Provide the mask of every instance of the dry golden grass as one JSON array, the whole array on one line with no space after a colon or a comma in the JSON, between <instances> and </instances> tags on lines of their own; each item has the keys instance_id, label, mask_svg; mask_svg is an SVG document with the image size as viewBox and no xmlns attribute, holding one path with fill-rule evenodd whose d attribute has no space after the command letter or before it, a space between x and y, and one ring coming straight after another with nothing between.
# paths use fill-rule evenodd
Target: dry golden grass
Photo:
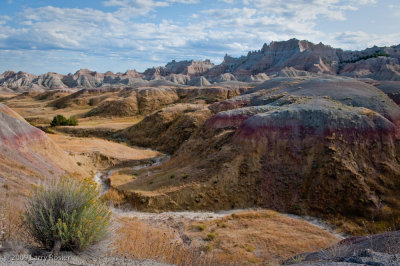
<instances>
[{"instance_id":1,"label":"dry golden grass","mask_svg":"<svg viewBox=\"0 0 400 266\"><path fill-rule=\"evenodd\" d=\"M119 129L123 129L134 125L140 122L144 118L139 116L135 116L135 117L97 117L83 118L79 119L79 124L78 128L100 128Z\"/></svg>"},{"instance_id":2,"label":"dry golden grass","mask_svg":"<svg viewBox=\"0 0 400 266\"><path fill-rule=\"evenodd\" d=\"M179 237L173 229L164 227L158 227L151 225L136 218L133 219L123 218L119 220L121 225L117 233L118 236L114 243L113 255L122 256L128 258L145 259L149 259L177 265L243 265L245 261L237 254L228 254L214 251L212 245L207 245L195 247L183 244Z\"/></svg>"},{"instance_id":3,"label":"dry golden grass","mask_svg":"<svg viewBox=\"0 0 400 266\"><path fill-rule=\"evenodd\" d=\"M97 138L82 138L62 135L50 134L48 136L59 146L64 150L70 153L75 154L88 153L95 152L99 152L103 155L108 157L115 158L121 161L132 160L136 160L147 159L158 156L160 154L157 152L141 148L132 148L118 143Z\"/></svg>"},{"instance_id":4,"label":"dry golden grass","mask_svg":"<svg viewBox=\"0 0 400 266\"><path fill-rule=\"evenodd\" d=\"M48 126L54 116L59 114L68 117L74 116L78 117L79 124L78 128L93 128L122 129L129 127L140 122L144 118L140 116L128 117L93 117L83 118L84 115L94 107L92 106L71 106L61 109L47 106L54 100L50 97L47 99L39 100L33 96L26 95L13 98L9 97L4 97L2 95L1 99L10 107L26 119L31 122L36 126Z\"/></svg>"},{"instance_id":5,"label":"dry golden grass","mask_svg":"<svg viewBox=\"0 0 400 266\"><path fill-rule=\"evenodd\" d=\"M14 200L6 196L2 196L0 199L0 231L3 231L0 234L0 246L3 241L16 241L26 243L31 241L27 239L23 229L23 224L21 219L22 209L17 205L16 205Z\"/></svg>"},{"instance_id":6,"label":"dry golden grass","mask_svg":"<svg viewBox=\"0 0 400 266\"><path fill-rule=\"evenodd\" d=\"M124 256L128 258L145 259L150 259L178 265L199 265L204 264L207 255L202 256L201 250L188 247L178 241L177 237L171 230L153 227L137 219L131 219L125 218L120 220L121 226L117 233L118 237L114 243L114 255Z\"/></svg>"},{"instance_id":7,"label":"dry golden grass","mask_svg":"<svg viewBox=\"0 0 400 266\"><path fill-rule=\"evenodd\" d=\"M183 244L179 234L173 229L155 225L136 219L121 219L121 226L117 233L117 238L115 242L115 254L126 256L131 258L152 259L179 265L277 265L282 261L300 253L316 251L336 243L338 239L328 232L312 225L307 222L286 217L272 211L264 211L260 212L245 212L214 220L197 222L182 219L185 228L179 233L186 235L191 241L190 246Z\"/></svg>"},{"instance_id":8,"label":"dry golden grass","mask_svg":"<svg viewBox=\"0 0 400 266\"><path fill-rule=\"evenodd\" d=\"M118 188L118 187L134 180L136 177L133 170L128 170L126 171L119 171L115 173L110 176L110 183L111 187Z\"/></svg>"},{"instance_id":9,"label":"dry golden grass","mask_svg":"<svg viewBox=\"0 0 400 266\"><path fill-rule=\"evenodd\" d=\"M325 248L339 241L335 236L328 232L312 225L307 222L283 216L276 212L272 211L253 211L234 214L225 218L209 221L199 222L187 225L188 236L194 239L198 238L207 239L210 233L214 235L213 239L208 241L208 245L212 245L214 249L218 251L229 259L231 254L235 254L241 263L254 263L259 264L270 263L274 264L300 253L306 252L310 252ZM202 231L197 229L202 225L206 228Z\"/></svg>"},{"instance_id":10,"label":"dry golden grass","mask_svg":"<svg viewBox=\"0 0 400 266\"><path fill-rule=\"evenodd\" d=\"M125 197L123 194L112 188L111 187L101 198L101 199L112 204L113 206L118 207L125 203L126 202Z\"/></svg>"}]
</instances>

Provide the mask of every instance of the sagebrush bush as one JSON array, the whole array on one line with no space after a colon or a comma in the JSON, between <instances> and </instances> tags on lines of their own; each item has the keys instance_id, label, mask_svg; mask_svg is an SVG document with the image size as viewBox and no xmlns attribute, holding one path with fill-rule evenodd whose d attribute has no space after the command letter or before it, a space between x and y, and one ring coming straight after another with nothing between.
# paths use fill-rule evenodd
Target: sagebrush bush
<instances>
[{"instance_id":1,"label":"sagebrush bush","mask_svg":"<svg viewBox=\"0 0 400 266\"><path fill-rule=\"evenodd\" d=\"M60 249L80 251L101 240L107 233L110 223L111 213L105 205L99 201L100 190L95 182L88 179L81 181L72 180L64 178L52 180L48 186L41 186L37 187L27 203L24 218L28 233L40 244L45 248L49 249L53 249L53 253L58 253Z\"/></svg>"}]
</instances>

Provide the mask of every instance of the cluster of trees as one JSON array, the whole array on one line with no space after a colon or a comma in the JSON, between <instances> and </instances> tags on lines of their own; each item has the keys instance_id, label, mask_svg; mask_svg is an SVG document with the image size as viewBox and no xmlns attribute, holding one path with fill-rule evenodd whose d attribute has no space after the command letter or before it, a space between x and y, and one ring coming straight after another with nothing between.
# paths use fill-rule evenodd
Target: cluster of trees
<instances>
[{"instance_id":1,"label":"cluster of trees","mask_svg":"<svg viewBox=\"0 0 400 266\"><path fill-rule=\"evenodd\" d=\"M368 55L359 57L359 58L353 60L343 61L343 63L353 63L363 60L368 60L366 59L381 57L379 56L389 57L389 55L387 53L383 52L375 52L375 53Z\"/></svg>"},{"instance_id":2,"label":"cluster of trees","mask_svg":"<svg viewBox=\"0 0 400 266\"><path fill-rule=\"evenodd\" d=\"M55 116L50 124L52 127L57 126L76 126L78 125L78 121L76 117L72 116L68 119L61 115L56 115L58 116Z\"/></svg>"}]
</instances>

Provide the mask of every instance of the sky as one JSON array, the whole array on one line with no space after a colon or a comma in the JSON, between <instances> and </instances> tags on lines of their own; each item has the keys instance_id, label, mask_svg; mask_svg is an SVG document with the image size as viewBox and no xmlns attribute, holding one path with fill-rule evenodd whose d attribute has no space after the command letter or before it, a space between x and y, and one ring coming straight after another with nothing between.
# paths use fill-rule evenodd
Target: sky
<instances>
[{"instance_id":1,"label":"sky","mask_svg":"<svg viewBox=\"0 0 400 266\"><path fill-rule=\"evenodd\" d=\"M225 54L233 56L246 55L248 51L260 50L264 43L287 40L293 38L326 44L347 50L363 49L374 45L381 46L400 44L400 0L205 0L35 0L0 0L0 73L7 70L22 71L38 74L49 72L68 73L84 68L100 72L124 72L129 69L143 71L147 68L162 65L173 60L209 59L215 63L221 63Z\"/></svg>"}]
</instances>

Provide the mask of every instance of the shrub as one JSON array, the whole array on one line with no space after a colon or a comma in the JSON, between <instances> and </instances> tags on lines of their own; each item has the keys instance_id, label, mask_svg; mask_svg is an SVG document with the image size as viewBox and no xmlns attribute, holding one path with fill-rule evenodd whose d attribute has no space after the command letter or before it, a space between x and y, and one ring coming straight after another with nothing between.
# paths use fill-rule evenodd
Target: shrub
<instances>
[{"instance_id":1,"label":"shrub","mask_svg":"<svg viewBox=\"0 0 400 266\"><path fill-rule=\"evenodd\" d=\"M210 233L208 234L207 234L206 238L203 239L206 241L213 241L215 239L216 235L215 233Z\"/></svg>"},{"instance_id":2,"label":"shrub","mask_svg":"<svg viewBox=\"0 0 400 266\"><path fill-rule=\"evenodd\" d=\"M75 116L71 116L68 120L68 122L67 120L69 126L76 126L78 125L78 121L76 117Z\"/></svg>"},{"instance_id":3,"label":"shrub","mask_svg":"<svg viewBox=\"0 0 400 266\"><path fill-rule=\"evenodd\" d=\"M52 127L57 126L76 126L78 125L78 121L76 117L72 116L68 119L61 115L56 115L58 116L55 116L50 124Z\"/></svg>"},{"instance_id":4,"label":"shrub","mask_svg":"<svg viewBox=\"0 0 400 266\"><path fill-rule=\"evenodd\" d=\"M69 180L65 178L61 178L51 181L48 187L40 186L35 189L32 197L28 200L23 218L28 233L34 240L45 248L53 250L53 254L58 254L60 249L65 250L81 251L104 238L108 231L111 213L104 204L99 203L100 191L95 182L86 179L83 181Z\"/></svg>"},{"instance_id":5,"label":"shrub","mask_svg":"<svg viewBox=\"0 0 400 266\"><path fill-rule=\"evenodd\" d=\"M203 224L199 225L195 227L200 231L204 231L206 228L207 227Z\"/></svg>"},{"instance_id":6,"label":"shrub","mask_svg":"<svg viewBox=\"0 0 400 266\"><path fill-rule=\"evenodd\" d=\"M207 252L211 252L213 249L213 245L209 244L205 244L207 245L204 245L201 247L202 251Z\"/></svg>"},{"instance_id":7,"label":"shrub","mask_svg":"<svg viewBox=\"0 0 400 266\"><path fill-rule=\"evenodd\" d=\"M58 115L54 117L50 125L53 126L67 125L67 120L64 116L60 115Z\"/></svg>"}]
</instances>

